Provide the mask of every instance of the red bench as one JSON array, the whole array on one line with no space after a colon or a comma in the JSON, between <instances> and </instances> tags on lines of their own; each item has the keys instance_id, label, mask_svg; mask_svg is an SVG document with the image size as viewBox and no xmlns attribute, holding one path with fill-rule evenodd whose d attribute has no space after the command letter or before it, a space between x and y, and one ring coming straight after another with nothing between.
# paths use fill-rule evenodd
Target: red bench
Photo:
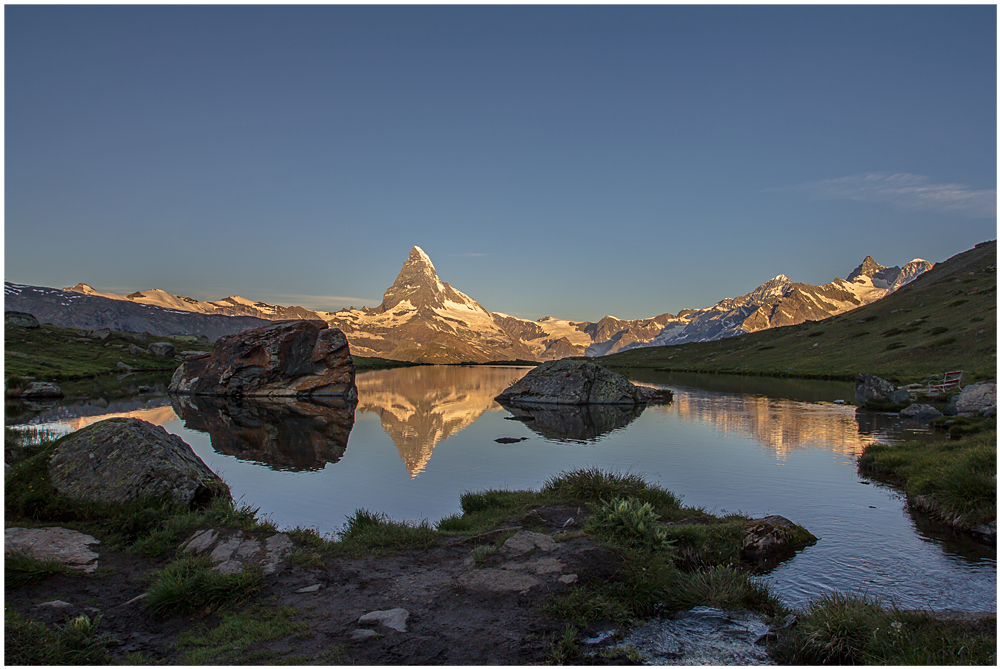
<instances>
[{"instance_id":1,"label":"red bench","mask_svg":"<svg viewBox=\"0 0 1000 669\"><path fill-rule=\"evenodd\" d=\"M945 373L943 378L939 381L933 381L928 384L928 389L945 389L955 387L961 388L961 382L963 373L963 369L956 371L950 371Z\"/></svg>"}]
</instances>

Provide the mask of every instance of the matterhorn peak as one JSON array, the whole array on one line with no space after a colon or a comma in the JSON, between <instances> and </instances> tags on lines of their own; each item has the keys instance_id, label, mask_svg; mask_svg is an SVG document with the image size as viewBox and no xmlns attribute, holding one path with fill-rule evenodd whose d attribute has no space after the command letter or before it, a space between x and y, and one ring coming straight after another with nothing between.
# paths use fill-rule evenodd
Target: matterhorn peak
<instances>
[{"instance_id":1,"label":"matterhorn peak","mask_svg":"<svg viewBox=\"0 0 1000 669\"><path fill-rule=\"evenodd\" d=\"M433 270L434 266L428 255L418 246L413 246L409 255L409 260L420 261L427 263Z\"/></svg>"}]
</instances>

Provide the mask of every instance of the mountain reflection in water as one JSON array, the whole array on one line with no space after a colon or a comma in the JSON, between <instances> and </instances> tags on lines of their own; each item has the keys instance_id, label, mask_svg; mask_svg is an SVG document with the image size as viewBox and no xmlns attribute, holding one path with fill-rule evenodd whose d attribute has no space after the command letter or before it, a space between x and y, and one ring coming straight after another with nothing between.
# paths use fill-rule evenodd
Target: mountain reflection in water
<instances>
[{"instance_id":1,"label":"mountain reflection in water","mask_svg":"<svg viewBox=\"0 0 1000 669\"><path fill-rule=\"evenodd\" d=\"M437 443L452 436L473 423L487 411L497 411L501 409L493 398L528 372L530 368L501 367L422 366L393 370L389 373L371 372L358 375L356 379L358 390L358 410L378 414L383 430L390 436L411 477L415 477L423 471Z\"/></svg>"},{"instance_id":2,"label":"mountain reflection in water","mask_svg":"<svg viewBox=\"0 0 1000 669\"><path fill-rule=\"evenodd\" d=\"M644 409L643 405L626 406L610 405L526 405L504 404L503 408L510 412L514 418L523 421L526 427L546 439L582 443L591 442L608 433L626 426L637 418Z\"/></svg>"},{"instance_id":3,"label":"mountain reflection in water","mask_svg":"<svg viewBox=\"0 0 1000 669\"><path fill-rule=\"evenodd\" d=\"M339 461L345 452L354 422L354 406L337 402L321 403L287 399L252 400L194 396L172 396L173 411L184 421L187 429L209 433L213 450L219 453L262 463L273 469L291 471L320 470L327 464Z\"/></svg>"}]
</instances>

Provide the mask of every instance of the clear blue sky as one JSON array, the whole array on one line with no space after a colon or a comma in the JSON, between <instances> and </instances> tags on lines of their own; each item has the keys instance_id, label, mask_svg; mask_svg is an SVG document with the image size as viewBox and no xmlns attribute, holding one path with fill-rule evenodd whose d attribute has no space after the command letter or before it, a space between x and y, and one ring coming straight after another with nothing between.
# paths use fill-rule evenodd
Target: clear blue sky
<instances>
[{"instance_id":1,"label":"clear blue sky","mask_svg":"<svg viewBox=\"0 0 1000 669\"><path fill-rule=\"evenodd\" d=\"M674 7L5 6L5 280L61 288L81 281L116 292L156 287L205 300L232 295L328 310L378 303L414 244L428 252L442 278L491 309L529 318L551 315L582 320L649 317L747 292L778 273L816 285L846 275L868 254L887 266L920 257L937 262L996 236L996 10L995 6Z\"/></svg>"}]
</instances>

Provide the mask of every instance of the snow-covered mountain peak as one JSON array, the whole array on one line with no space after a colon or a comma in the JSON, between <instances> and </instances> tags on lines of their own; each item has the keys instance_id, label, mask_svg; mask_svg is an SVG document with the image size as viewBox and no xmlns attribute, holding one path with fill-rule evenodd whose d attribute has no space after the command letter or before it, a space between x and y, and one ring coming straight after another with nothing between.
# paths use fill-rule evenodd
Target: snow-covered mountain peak
<instances>
[{"instance_id":1,"label":"snow-covered mountain peak","mask_svg":"<svg viewBox=\"0 0 1000 669\"><path fill-rule=\"evenodd\" d=\"M854 269L847 277L847 281L853 281L860 276L866 276L873 277L879 272L888 268L878 263L869 254L859 266Z\"/></svg>"},{"instance_id":2,"label":"snow-covered mountain peak","mask_svg":"<svg viewBox=\"0 0 1000 669\"><path fill-rule=\"evenodd\" d=\"M409 259L414 261L421 262L429 266L431 270L437 271L436 270L429 256L418 246L414 246L411 250L409 255Z\"/></svg>"}]
</instances>

